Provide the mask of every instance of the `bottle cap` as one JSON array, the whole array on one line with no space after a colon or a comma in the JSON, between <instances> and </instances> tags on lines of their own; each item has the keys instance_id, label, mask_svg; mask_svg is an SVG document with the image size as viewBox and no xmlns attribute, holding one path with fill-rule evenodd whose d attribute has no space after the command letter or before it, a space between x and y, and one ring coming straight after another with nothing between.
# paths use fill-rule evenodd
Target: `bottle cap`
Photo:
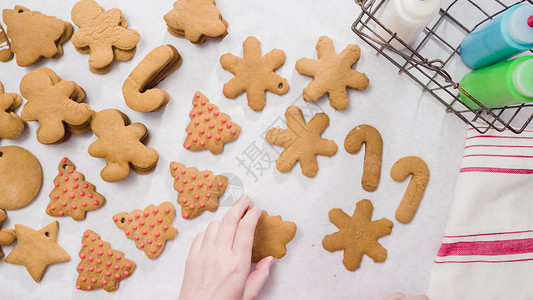
<instances>
[{"instance_id":1,"label":"bottle cap","mask_svg":"<svg viewBox=\"0 0 533 300\"><path fill-rule=\"evenodd\" d=\"M518 64L513 73L513 82L514 86L519 93L526 97L533 97L533 55L530 59L522 62Z\"/></svg>"},{"instance_id":2,"label":"bottle cap","mask_svg":"<svg viewBox=\"0 0 533 300\"><path fill-rule=\"evenodd\" d=\"M521 44L533 44L533 5L526 3L515 9L515 11L511 14L510 18L508 30L511 37L517 42Z\"/></svg>"}]
</instances>

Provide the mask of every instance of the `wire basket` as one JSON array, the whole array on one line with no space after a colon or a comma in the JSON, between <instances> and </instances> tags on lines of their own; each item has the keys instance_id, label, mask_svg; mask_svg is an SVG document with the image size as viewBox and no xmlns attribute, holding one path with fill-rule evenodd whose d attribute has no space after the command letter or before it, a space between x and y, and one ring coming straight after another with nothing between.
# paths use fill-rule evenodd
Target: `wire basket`
<instances>
[{"instance_id":1,"label":"wire basket","mask_svg":"<svg viewBox=\"0 0 533 300\"><path fill-rule=\"evenodd\" d=\"M500 14L510 6L525 2L533 3L533 0L525 0L517 1L507 4L499 0L455 0L445 9L440 8L439 17L427 26L422 35L414 45L410 46L381 24L377 18L385 6L386 0L356 0L363 10L352 26L352 31L376 50L378 55L382 55L399 68L399 73L405 73L422 87L424 92L428 92L446 107L447 111L454 114L482 134L492 129L502 132L507 129L514 133L519 134L526 128L533 118L533 103L526 103L498 108L487 108L459 86L460 78L452 77L458 66L463 66L460 57L459 49L461 41L466 35L485 22ZM481 108L472 110L460 100L459 92L464 94ZM387 32L390 36L384 37L376 33L377 25ZM404 45L405 49L398 51L393 47L392 43ZM440 57L427 57L436 53L445 53ZM465 11L469 13L465 16L461 16ZM453 38L449 37L451 31Z\"/></svg>"}]
</instances>

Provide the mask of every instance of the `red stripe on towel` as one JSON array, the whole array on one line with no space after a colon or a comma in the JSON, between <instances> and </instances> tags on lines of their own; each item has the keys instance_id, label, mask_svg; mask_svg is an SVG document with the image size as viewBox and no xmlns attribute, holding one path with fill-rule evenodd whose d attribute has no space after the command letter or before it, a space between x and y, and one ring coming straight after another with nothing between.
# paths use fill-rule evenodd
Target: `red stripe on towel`
<instances>
[{"instance_id":1,"label":"red stripe on towel","mask_svg":"<svg viewBox=\"0 0 533 300\"><path fill-rule=\"evenodd\" d=\"M463 158L470 157L499 157L516 158L533 158L533 156L521 155L505 155L487 154L470 154L468 155L464 155Z\"/></svg>"},{"instance_id":2,"label":"red stripe on towel","mask_svg":"<svg viewBox=\"0 0 533 300\"><path fill-rule=\"evenodd\" d=\"M533 169L517 169L505 168L483 167L466 167L460 169L460 173L471 172L493 173L518 174L533 174Z\"/></svg>"},{"instance_id":3,"label":"red stripe on towel","mask_svg":"<svg viewBox=\"0 0 533 300\"><path fill-rule=\"evenodd\" d=\"M477 138L495 138L512 139L533 139L533 137L518 136L506 136L488 135L479 135L475 136L472 136L467 138L467 140Z\"/></svg>"},{"instance_id":4,"label":"red stripe on towel","mask_svg":"<svg viewBox=\"0 0 533 300\"><path fill-rule=\"evenodd\" d=\"M461 261L433 261L438 264L449 263L499 263L518 262L529 261L533 260L533 258L527 258L523 259L507 260L497 261L481 260Z\"/></svg>"},{"instance_id":5,"label":"red stripe on towel","mask_svg":"<svg viewBox=\"0 0 533 300\"><path fill-rule=\"evenodd\" d=\"M510 145L468 145L470 146L465 146L464 150L465 149L476 147L493 147L510 148L533 148L533 146L528 146Z\"/></svg>"},{"instance_id":6,"label":"red stripe on towel","mask_svg":"<svg viewBox=\"0 0 533 300\"><path fill-rule=\"evenodd\" d=\"M438 257L455 256L460 256L483 255L489 256L506 255L529 253L533 253L533 238L529 238L527 239L499 240L493 241L479 241L467 242L443 243L440 248L437 255Z\"/></svg>"}]
</instances>

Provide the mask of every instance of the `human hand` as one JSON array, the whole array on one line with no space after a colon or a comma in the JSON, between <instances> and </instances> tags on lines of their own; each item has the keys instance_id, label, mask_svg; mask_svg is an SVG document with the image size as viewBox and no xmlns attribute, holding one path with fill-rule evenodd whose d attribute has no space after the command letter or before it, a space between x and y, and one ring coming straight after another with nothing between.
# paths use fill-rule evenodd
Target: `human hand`
<instances>
[{"instance_id":1,"label":"human hand","mask_svg":"<svg viewBox=\"0 0 533 300\"><path fill-rule=\"evenodd\" d=\"M270 268L273 262L273 257L266 257L257 263L254 271L250 273L252 247L256 225L262 211L255 207L246 212L250 202L248 195L243 195L238 202L233 205L221 221L212 221L204 232L198 234L192 243L186 263L184 277L179 300L187 300L191 299L198 300L210 299L233 300L241 299L248 300L256 297L269 275Z\"/></svg>"},{"instance_id":2,"label":"human hand","mask_svg":"<svg viewBox=\"0 0 533 300\"><path fill-rule=\"evenodd\" d=\"M384 299L385 300L429 300L429 298L427 296L423 295L419 295L415 296L407 297L402 293L396 293Z\"/></svg>"}]
</instances>

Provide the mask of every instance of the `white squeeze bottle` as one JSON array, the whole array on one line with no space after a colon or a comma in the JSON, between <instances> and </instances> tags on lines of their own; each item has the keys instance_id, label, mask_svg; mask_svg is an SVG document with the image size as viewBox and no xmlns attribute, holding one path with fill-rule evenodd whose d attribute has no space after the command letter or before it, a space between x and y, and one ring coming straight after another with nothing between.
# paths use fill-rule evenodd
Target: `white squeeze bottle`
<instances>
[{"instance_id":1,"label":"white squeeze bottle","mask_svg":"<svg viewBox=\"0 0 533 300\"><path fill-rule=\"evenodd\" d=\"M378 20L388 29L394 33L407 44L411 44L422 32L429 22L435 18L440 9L440 0L390 0ZM392 36L380 26L376 25L375 32L388 41ZM391 45L399 51L405 48L402 44L395 40L391 40Z\"/></svg>"}]
</instances>

